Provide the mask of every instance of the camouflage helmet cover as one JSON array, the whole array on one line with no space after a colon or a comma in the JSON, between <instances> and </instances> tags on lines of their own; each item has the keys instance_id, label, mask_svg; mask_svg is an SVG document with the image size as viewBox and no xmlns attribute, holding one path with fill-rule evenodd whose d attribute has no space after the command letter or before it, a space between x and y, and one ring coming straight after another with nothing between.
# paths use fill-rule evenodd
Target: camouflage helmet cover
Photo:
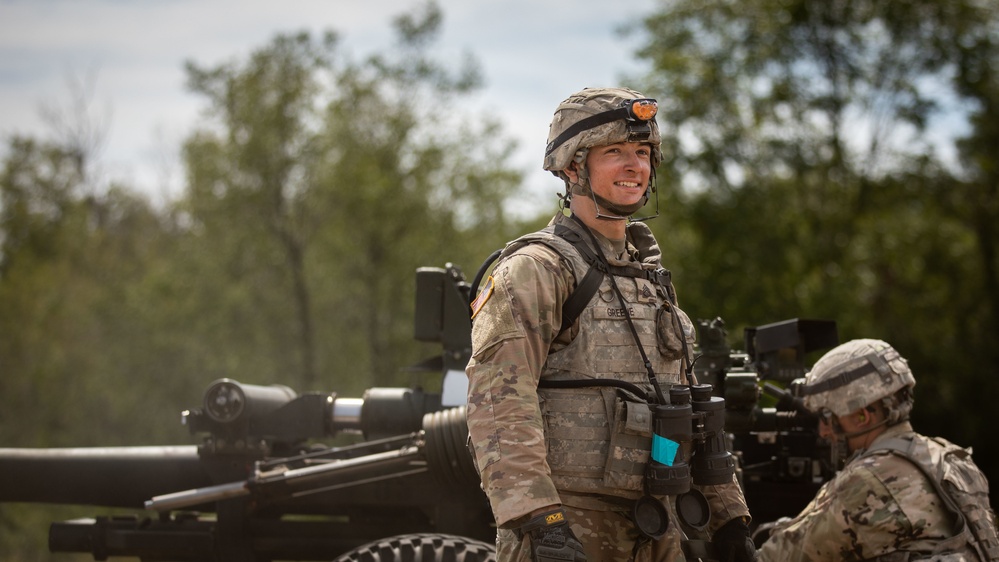
<instances>
[{"instance_id":1,"label":"camouflage helmet cover","mask_svg":"<svg viewBox=\"0 0 999 562\"><path fill-rule=\"evenodd\" d=\"M893 395L902 388L915 386L915 379L906 361L889 343L874 339L857 339L837 346L821 357L806 376L803 391L805 405L812 413L826 409L838 416L845 416L879 400Z\"/></svg>"},{"instance_id":2,"label":"camouflage helmet cover","mask_svg":"<svg viewBox=\"0 0 999 562\"><path fill-rule=\"evenodd\" d=\"M620 118L583 130L554 145L556 141L572 127L587 118L627 106L630 100L649 99L637 91L625 88L586 88L572 95L561 103L556 110L550 126L543 168L557 175L569 166L578 150L592 147L632 141L634 121ZM642 142L648 142L652 148L651 167L656 168L662 160L661 135L654 116L647 122L651 128L650 134Z\"/></svg>"}]
</instances>

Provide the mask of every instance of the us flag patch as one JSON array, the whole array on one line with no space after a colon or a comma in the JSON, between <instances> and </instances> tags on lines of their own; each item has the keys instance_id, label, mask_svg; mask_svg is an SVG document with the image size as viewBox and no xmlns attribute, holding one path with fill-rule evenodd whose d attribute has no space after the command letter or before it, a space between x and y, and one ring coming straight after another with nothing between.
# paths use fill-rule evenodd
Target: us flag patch
<instances>
[{"instance_id":1,"label":"us flag patch","mask_svg":"<svg viewBox=\"0 0 999 562\"><path fill-rule=\"evenodd\" d=\"M477 314L481 309L484 304L488 301L492 294L494 289L494 280L492 276L488 276L485 285L470 305L472 311L471 318L474 319Z\"/></svg>"}]
</instances>

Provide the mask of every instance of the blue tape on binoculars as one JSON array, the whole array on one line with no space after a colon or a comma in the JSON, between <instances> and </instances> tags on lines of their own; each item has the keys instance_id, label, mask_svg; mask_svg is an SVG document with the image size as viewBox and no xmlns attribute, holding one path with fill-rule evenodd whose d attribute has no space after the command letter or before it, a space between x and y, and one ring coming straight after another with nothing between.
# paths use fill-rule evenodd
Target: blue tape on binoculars
<instances>
[{"instance_id":1,"label":"blue tape on binoculars","mask_svg":"<svg viewBox=\"0 0 999 562\"><path fill-rule=\"evenodd\" d=\"M653 435L651 456L654 461L668 466L672 466L676 457L680 445L676 442L656 434Z\"/></svg>"}]
</instances>

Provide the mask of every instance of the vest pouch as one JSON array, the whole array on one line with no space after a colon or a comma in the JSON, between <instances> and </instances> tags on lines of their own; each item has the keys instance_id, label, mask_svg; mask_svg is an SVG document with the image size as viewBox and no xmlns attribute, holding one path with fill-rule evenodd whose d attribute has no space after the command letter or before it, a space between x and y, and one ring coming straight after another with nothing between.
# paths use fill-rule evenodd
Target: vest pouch
<instances>
[{"instance_id":1,"label":"vest pouch","mask_svg":"<svg viewBox=\"0 0 999 562\"><path fill-rule=\"evenodd\" d=\"M608 400L599 389L538 389L543 418L547 459L553 480L558 488L574 491L592 491L594 484L598 484L603 476L609 440Z\"/></svg>"},{"instance_id":2,"label":"vest pouch","mask_svg":"<svg viewBox=\"0 0 999 562\"><path fill-rule=\"evenodd\" d=\"M686 339L686 347L689 353L696 339L693 324L685 312L667 300L657 312L656 321L657 347L661 355L669 360L678 360L683 357L684 345Z\"/></svg>"},{"instance_id":3,"label":"vest pouch","mask_svg":"<svg viewBox=\"0 0 999 562\"><path fill-rule=\"evenodd\" d=\"M615 400L615 413L611 428L609 452L604 473L604 484L610 488L634 491L643 491L645 468L649 460L652 440L652 415L648 404L623 400L618 396Z\"/></svg>"}]
</instances>

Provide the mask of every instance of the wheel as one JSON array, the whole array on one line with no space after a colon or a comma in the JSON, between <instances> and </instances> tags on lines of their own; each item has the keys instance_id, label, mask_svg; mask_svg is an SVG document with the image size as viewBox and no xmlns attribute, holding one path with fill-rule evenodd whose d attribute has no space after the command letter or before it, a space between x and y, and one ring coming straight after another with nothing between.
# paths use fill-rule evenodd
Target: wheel
<instances>
[{"instance_id":1,"label":"wheel","mask_svg":"<svg viewBox=\"0 0 999 562\"><path fill-rule=\"evenodd\" d=\"M336 558L333 562L495 562L495 548L491 544L461 536L429 533L421 533L391 537L365 544Z\"/></svg>"}]
</instances>

